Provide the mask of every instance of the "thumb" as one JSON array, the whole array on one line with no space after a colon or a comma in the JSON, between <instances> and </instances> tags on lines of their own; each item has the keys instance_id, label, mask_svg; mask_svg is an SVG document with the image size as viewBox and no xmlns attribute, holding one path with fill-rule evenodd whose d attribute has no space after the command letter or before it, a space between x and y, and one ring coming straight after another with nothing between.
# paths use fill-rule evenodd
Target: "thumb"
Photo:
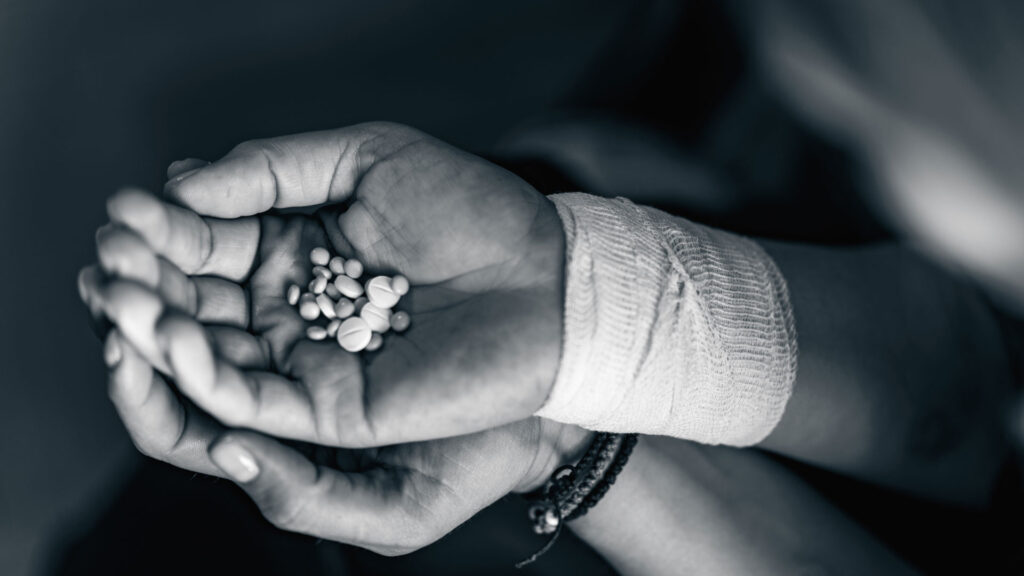
<instances>
[{"instance_id":1,"label":"thumb","mask_svg":"<svg viewBox=\"0 0 1024 576\"><path fill-rule=\"evenodd\" d=\"M172 177L165 185L165 194L202 215L224 218L234 218L258 214L274 208L310 207L344 201L352 195L362 177L379 160L410 143L423 138L423 134L411 128L397 124L374 122L328 131L314 132L268 139L248 141L237 146L223 158L207 166L198 167Z\"/></svg>"}]
</instances>

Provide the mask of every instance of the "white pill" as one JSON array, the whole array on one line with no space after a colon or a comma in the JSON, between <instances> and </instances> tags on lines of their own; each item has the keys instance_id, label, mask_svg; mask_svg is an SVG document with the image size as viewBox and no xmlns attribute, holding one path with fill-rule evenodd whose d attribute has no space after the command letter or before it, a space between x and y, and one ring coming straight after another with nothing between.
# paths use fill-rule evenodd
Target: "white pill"
<instances>
[{"instance_id":1,"label":"white pill","mask_svg":"<svg viewBox=\"0 0 1024 576\"><path fill-rule=\"evenodd\" d=\"M357 298L363 294L363 287L355 280L347 276L339 276L335 278L334 283L337 289L345 296L351 299Z\"/></svg>"},{"instance_id":2,"label":"white pill","mask_svg":"<svg viewBox=\"0 0 1024 576\"><path fill-rule=\"evenodd\" d=\"M315 247L310 254L310 260L314 265L323 266L328 265L330 258L330 253L326 248L320 247Z\"/></svg>"},{"instance_id":3,"label":"white pill","mask_svg":"<svg viewBox=\"0 0 1024 576\"><path fill-rule=\"evenodd\" d=\"M335 304L334 310L335 314L338 318L345 319L352 315L356 312L356 308L352 301L343 297Z\"/></svg>"},{"instance_id":4,"label":"white pill","mask_svg":"<svg viewBox=\"0 0 1024 576\"><path fill-rule=\"evenodd\" d=\"M354 279L359 278L363 273L364 269L362 264L360 261L353 258L346 261L344 265L345 274Z\"/></svg>"},{"instance_id":5,"label":"white pill","mask_svg":"<svg viewBox=\"0 0 1024 576\"><path fill-rule=\"evenodd\" d=\"M333 338L335 337L342 322L342 319L336 318L329 322L326 328L327 336Z\"/></svg>"},{"instance_id":6,"label":"white pill","mask_svg":"<svg viewBox=\"0 0 1024 576\"><path fill-rule=\"evenodd\" d=\"M364 320L358 317L352 317L342 322L338 330L336 338L340 346L347 351L352 352L358 352L364 349L369 343L373 334L370 328Z\"/></svg>"},{"instance_id":7,"label":"white pill","mask_svg":"<svg viewBox=\"0 0 1024 576\"><path fill-rule=\"evenodd\" d=\"M397 332L403 332L408 329L411 322L409 314L403 311L399 311L391 314L390 323L391 329Z\"/></svg>"},{"instance_id":8,"label":"white pill","mask_svg":"<svg viewBox=\"0 0 1024 576\"><path fill-rule=\"evenodd\" d=\"M345 273L345 259L339 256L336 256L331 258L329 262L328 267L334 274L339 275Z\"/></svg>"},{"instance_id":9,"label":"white pill","mask_svg":"<svg viewBox=\"0 0 1024 576\"><path fill-rule=\"evenodd\" d=\"M377 333L373 333L369 342L365 348L365 350L370 352L378 350L382 346L383 340L381 334Z\"/></svg>"},{"instance_id":10,"label":"white pill","mask_svg":"<svg viewBox=\"0 0 1024 576\"><path fill-rule=\"evenodd\" d=\"M342 297L341 293L333 283L328 283L325 290L325 294L329 296L332 300L337 300Z\"/></svg>"},{"instance_id":11,"label":"white pill","mask_svg":"<svg viewBox=\"0 0 1024 576\"><path fill-rule=\"evenodd\" d=\"M325 294L319 294L315 300L320 310L324 317L330 320L336 317L334 301L330 299L330 297Z\"/></svg>"},{"instance_id":12,"label":"white pill","mask_svg":"<svg viewBox=\"0 0 1024 576\"><path fill-rule=\"evenodd\" d=\"M333 273L326 267L322 266L314 266L312 271L315 276L323 276L329 280L333 277Z\"/></svg>"},{"instance_id":13,"label":"white pill","mask_svg":"<svg viewBox=\"0 0 1024 576\"><path fill-rule=\"evenodd\" d=\"M309 291L317 295L323 294L325 291L328 283L328 279L322 276L317 276L309 283Z\"/></svg>"},{"instance_id":14,"label":"white pill","mask_svg":"<svg viewBox=\"0 0 1024 576\"><path fill-rule=\"evenodd\" d=\"M410 286L408 279L402 275L396 275L391 280L391 287L394 292L400 296L403 296L408 293Z\"/></svg>"},{"instance_id":15,"label":"white pill","mask_svg":"<svg viewBox=\"0 0 1024 576\"><path fill-rule=\"evenodd\" d=\"M293 284L288 287L286 294L286 298L289 305L294 306L298 304L301 293L301 288L297 285Z\"/></svg>"},{"instance_id":16,"label":"white pill","mask_svg":"<svg viewBox=\"0 0 1024 576\"><path fill-rule=\"evenodd\" d=\"M312 340L317 341L324 340L328 335L327 330L323 327L313 325L315 326L309 326L306 331L307 337Z\"/></svg>"},{"instance_id":17,"label":"white pill","mask_svg":"<svg viewBox=\"0 0 1024 576\"><path fill-rule=\"evenodd\" d=\"M374 332L382 333L387 331L390 327L390 318L391 314L390 310L375 306L371 301L363 306L359 314L362 319L367 323Z\"/></svg>"},{"instance_id":18,"label":"white pill","mask_svg":"<svg viewBox=\"0 0 1024 576\"><path fill-rule=\"evenodd\" d=\"M320 309L318 304L316 303L315 298L312 294L306 293L301 296L299 306L299 313L302 318L308 321L316 320L320 314Z\"/></svg>"},{"instance_id":19,"label":"white pill","mask_svg":"<svg viewBox=\"0 0 1024 576\"><path fill-rule=\"evenodd\" d=\"M354 302L354 306L355 308L354 313L359 314L364 306L368 303L368 299L365 296L357 298Z\"/></svg>"},{"instance_id":20,"label":"white pill","mask_svg":"<svg viewBox=\"0 0 1024 576\"><path fill-rule=\"evenodd\" d=\"M366 285L366 293L369 301L380 308L389 309L393 307L400 300L400 295L396 294L392 288L390 278L383 276L378 276L371 279Z\"/></svg>"}]
</instances>

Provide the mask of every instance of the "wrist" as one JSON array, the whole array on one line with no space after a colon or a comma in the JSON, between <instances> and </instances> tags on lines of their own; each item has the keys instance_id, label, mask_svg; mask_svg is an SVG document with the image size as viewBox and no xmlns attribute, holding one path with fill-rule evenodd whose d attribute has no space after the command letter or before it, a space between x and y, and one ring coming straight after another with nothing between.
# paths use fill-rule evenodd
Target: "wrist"
<instances>
[{"instance_id":1,"label":"wrist","mask_svg":"<svg viewBox=\"0 0 1024 576\"><path fill-rule=\"evenodd\" d=\"M525 493L535 490L547 482L556 469L563 465L574 464L583 456L594 437L595 433L580 427L536 417L532 419L535 426L535 450L533 460L512 492Z\"/></svg>"}]
</instances>

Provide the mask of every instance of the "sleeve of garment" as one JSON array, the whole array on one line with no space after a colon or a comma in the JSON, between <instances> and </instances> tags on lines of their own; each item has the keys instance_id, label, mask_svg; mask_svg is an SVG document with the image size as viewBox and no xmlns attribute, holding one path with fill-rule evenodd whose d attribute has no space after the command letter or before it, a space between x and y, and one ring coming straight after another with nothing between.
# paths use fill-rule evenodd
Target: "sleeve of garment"
<instances>
[{"instance_id":1,"label":"sleeve of garment","mask_svg":"<svg viewBox=\"0 0 1024 576\"><path fill-rule=\"evenodd\" d=\"M753 445L765 438L782 417L795 380L797 356L796 332L785 280L771 258L753 241L620 199L610 199L577 193L552 195L566 234L566 291L562 357L556 380L549 397L536 415L594 430L665 435L710 444Z\"/></svg>"}]
</instances>

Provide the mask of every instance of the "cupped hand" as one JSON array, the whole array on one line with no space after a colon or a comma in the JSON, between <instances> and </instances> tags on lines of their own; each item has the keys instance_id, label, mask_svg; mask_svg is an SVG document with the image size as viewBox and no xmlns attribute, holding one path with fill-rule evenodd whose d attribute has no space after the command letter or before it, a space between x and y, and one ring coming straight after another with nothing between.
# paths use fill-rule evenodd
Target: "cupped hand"
<instances>
[{"instance_id":1,"label":"cupped hand","mask_svg":"<svg viewBox=\"0 0 1024 576\"><path fill-rule=\"evenodd\" d=\"M563 295L564 237L553 205L514 175L411 129L389 124L367 124L339 130L245 143L212 165L177 165L165 193L184 208L135 192L119 193L109 204L114 236L135 235L156 252L156 263L119 268L145 269L158 297L149 303L136 286L106 286L108 315L158 368L173 376L184 393L223 424L331 446L378 446L475 432L526 418L542 405L555 378L560 350ZM403 273L413 286L400 305L410 313L413 326L403 334L389 334L381 351L354 357L330 342L313 343L303 338L304 323L283 298L288 284L308 282L308 250L322 244L362 261L370 273ZM160 355L152 335L160 301L175 302L203 317L217 316L247 330L230 338L258 359L242 370L219 356L216 339L208 334L206 346ZM285 208L317 208L315 215L279 214Z\"/></svg>"}]
</instances>

